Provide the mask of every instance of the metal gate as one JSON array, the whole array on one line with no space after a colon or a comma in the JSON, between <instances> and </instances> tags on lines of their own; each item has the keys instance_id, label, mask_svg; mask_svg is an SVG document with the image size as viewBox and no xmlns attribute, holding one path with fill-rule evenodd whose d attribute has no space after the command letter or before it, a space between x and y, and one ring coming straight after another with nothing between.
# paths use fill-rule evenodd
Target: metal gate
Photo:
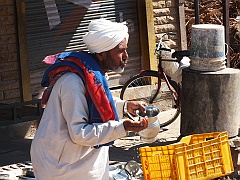
<instances>
[{"instance_id":1,"label":"metal gate","mask_svg":"<svg viewBox=\"0 0 240 180\"><path fill-rule=\"evenodd\" d=\"M129 62L123 74L112 73L114 72L109 73L109 83L110 87L115 87L123 85L130 76L139 72L141 66L140 57L139 26L138 28L137 0L116 0L96 1L92 2L91 0L43 0L39 1L33 0L25 0L26 18L26 28L30 74L32 96L37 95L42 88L40 84L43 73L48 66L41 62L45 56L65 51L87 50L82 40L82 36L87 32L87 27L90 21L94 19L105 18L113 21L120 22L127 21L130 34L130 38L128 46Z\"/></svg>"}]
</instances>

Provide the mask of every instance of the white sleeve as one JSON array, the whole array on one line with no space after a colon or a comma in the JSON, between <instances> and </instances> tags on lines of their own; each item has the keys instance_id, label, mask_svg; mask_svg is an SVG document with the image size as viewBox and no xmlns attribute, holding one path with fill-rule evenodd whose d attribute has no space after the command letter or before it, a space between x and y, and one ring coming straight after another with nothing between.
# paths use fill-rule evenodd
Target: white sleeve
<instances>
[{"instance_id":1,"label":"white sleeve","mask_svg":"<svg viewBox=\"0 0 240 180\"><path fill-rule=\"evenodd\" d=\"M116 108L119 118L119 119L123 119L124 117L124 113L123 108L124 110L123 106L124 107L125 100L121 100L120 98L114 96L113 98Z\"/></svg>"},{"instance_id":2,"label":"white sleeve","mask_svg":"<svg viewBox=\"0 0 240 180\"><path fill-rule=\"evenodd\" d=\"M88 124L88 110L87 101L85 95L86 90L84 85L80 77L73 73L68 79L67 77L65 81L62 85L60 94L62 103L62 112L67 124L70 136L73 142L81 145L88 146L93 146L107 143L122 137L126 136L127 134L122 123L117 121L111 120L105 123L98 123Z\"/></svg>"}]
</instances>

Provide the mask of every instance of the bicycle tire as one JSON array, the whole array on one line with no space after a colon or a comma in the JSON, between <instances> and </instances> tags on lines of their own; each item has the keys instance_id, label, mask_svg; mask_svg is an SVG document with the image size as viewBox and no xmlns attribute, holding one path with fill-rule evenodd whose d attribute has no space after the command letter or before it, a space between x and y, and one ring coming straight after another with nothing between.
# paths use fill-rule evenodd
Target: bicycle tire
<instances>
[{"instance_id":1,"label":"bicycle tire","mask_svg":"<svg viewBox=\"0 0 240 180\"><path fill-rule=\"evenodd\" d=\"M150 77L154 82L158 82L157 79L158 75L157 71L147 70L146 70L134 76L127 81L122 88L120 94L120 98L123 100L134 100L143 101L147 103L148 105L152 105L157 106L160 110L159 119L160 123L160 127L164 127L167 126L172 123L176 120L180 113L181 109L180 102L178 108L175 108L173 103L175 103L167 85L164 80L162 76L161 79L161 88L159 92L159 96L158 94L152 104L149 104L150 99L154 94L154 89L156 93L156 91L157 83L150 85L149 81ZM167 76L167 77L172 88L172 89L177 97L177 93L178 87L177 83L171 80L171 78ZM129 115L129 117L134 120L138 120L136 119L138 118L131 115ZM167 116L163 113L168 110ZM156 79L155 81L153 80Z\"/></svg>"}]
</instances>

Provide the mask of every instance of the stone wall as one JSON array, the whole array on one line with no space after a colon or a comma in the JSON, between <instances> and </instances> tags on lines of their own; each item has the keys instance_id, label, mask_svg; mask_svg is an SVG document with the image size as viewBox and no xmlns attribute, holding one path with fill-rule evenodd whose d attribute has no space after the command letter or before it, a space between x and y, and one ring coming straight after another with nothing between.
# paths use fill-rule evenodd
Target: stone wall
<instances>
[{"instance_id":1,"label":"stone wall","mask_svg":"<svg viewBox=\"0 0 240 180\"><path fill-rule=\"evenodd\" d=\"M21 101L20 82L20 77L18 59L19 59L18 55L17 38L16 16L15 1L13 0L0 0L0 103L12 103Z\"/></svg>"},{"instance_id":2,"label":"stone wall","mask_svg":"<svg viewBox=\"0 0 240 180\"><path fill-rule=\"evenodd\" d=\"M178 32L179 30L178 22L178 8L176 8L176 0L153 0L153 6L154 26L156 42L164 33L171 31L172 32ZM172 39L171 40L166 42L168 46L169 46L172 48L177 48L178 44L177 41L177 37L171 36L173 37L168 37Z\"/></svg>"}]
</instances>

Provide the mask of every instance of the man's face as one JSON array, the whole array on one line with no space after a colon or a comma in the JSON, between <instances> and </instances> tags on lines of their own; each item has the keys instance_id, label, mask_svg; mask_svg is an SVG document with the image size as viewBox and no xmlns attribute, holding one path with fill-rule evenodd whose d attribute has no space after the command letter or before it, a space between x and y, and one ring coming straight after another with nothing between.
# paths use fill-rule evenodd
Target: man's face
<instances>
[{"instance_id":1,"label":"man's face","mask_svg":"<svg viewBox=\"0 0 240 180\"><path fill-rule=\"evenodd\" d=\"M120 73L124 71L124 67L126 66L128 57L127 48L127 46L126 39L125 39L114 48L113 49L106 52L103 53L105 53L103 57L102 63L102 67L105 72L110 70L115 72Z\"/></svg>"}]
</instances>

